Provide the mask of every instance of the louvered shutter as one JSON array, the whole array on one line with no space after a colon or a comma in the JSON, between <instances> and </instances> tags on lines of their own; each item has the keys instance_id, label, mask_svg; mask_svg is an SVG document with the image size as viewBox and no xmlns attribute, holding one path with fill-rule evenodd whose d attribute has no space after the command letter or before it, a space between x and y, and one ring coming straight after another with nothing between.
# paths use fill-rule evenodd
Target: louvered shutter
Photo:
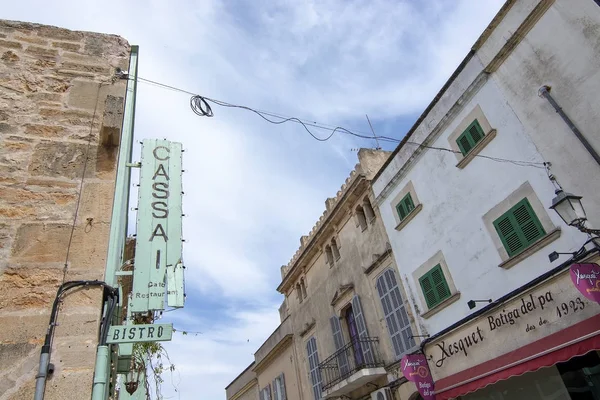
<instances>
[{"instance_id":1,"label":"louvered shutter","mask_svg":"<svg viewBox=\"0 0 600 400\"><path fill-rule=\"evenodd\" d=\"M406 217L407 213L404 208L404 203L401 201L396 207L398 214L401 220L402 220Z\"/></svg>"},{"instance_id":2,"label":"louvered shutter","mask_svg":"<svg viewBox=\"0 0 600 400\"><path fill-rule=\"evenodd\" d=\"M352 300L352 308L355 320L357 327L359 338L368 338L368 332L363 310L360 301L359 296L355 295ZM374 351L371 343L367 341L363 341L362 343L359 342L364 358L365 362L370 365L374 363Z\"/></svg>"},{"instance_id":3,"label":"louvered shutter","mask_svg":"<svg viewBox=\"0 0 600 400\"><path fill-rule=\"evenodd\" d=\"M473 143L476 144L483 138L483 135L481 131L479 130L477 125L473 124L469 130L470 135Z\"/></svg>"},{"instance_id":4,"label":"louvered shutter","mask_svg":"<svg viewBox=\"0 0 600 400\"><path fill-rule=\"evenodd\" d=\"M407 212L408 213L409 213L415 208L414 205L411 194L409 192L405 198L405 208Z\"/></svg>"},{"instance_id":5,"label":"louvered shutter","mask_svg":"<svg viewBox=\"0 0 600 400\"><path fill-rule=\"evenodd\" d=\"M494 222L494 225L499 236L506 249L510 257L525 248L525 244L521 238L518 231L518 227L515 222L513 217L510 213L506 213Z\"/></svg>"},{"instance_id":6,"label":"louvered shutter","mask_svg":"<svg viewBox=\"0 0 600 400\"><path fill-rule=\"evenodd\" d=\"M272 382L271 387L272 385L273 395L273 400L280 400L280 395L278 382L278 378L276 377Z\"/></svg>"},{"instance_id":7,"label":"louvered shutter","mask_svg":"<svg viewBox=\"0 0 600 400\"><path fill-rule=\"evenodd\" d=\"M339 318L333 315L330 320L334 342L335 347L336 351L341 349L344 345L344 341ZM337 359L338 363L338 367L340 371L340 375L342 376L346 375L349 371L348 359L346 352L343 351L338 354Z\"/></svg>"},{"instance_id":8,"label":"louvered shutter","mask_svg":"<svg viewBox=\"0 0 600 400\"><path fill-rule=\"evenodd\" d=\"M309 363L309 372L312 385L314 400L321 400L321 375L318 367L319 363L318 353L316 345L316 339L312 336L307 342L307 355Z\"/></svg>"},{"instance_id":9,"label":"louvered shutter","mask_svg":"<svg viewBox=\"0 0 600 400\"><path fill-rule=\"evenodd\" d=\"M517 254L546 234L539 220L535 214L528 200L525 198L518 203L494 222L494 226L509 256L512 256Z\"/></svg>"},{"instance_id":10,"label":"louvered shutter","mask_svg":"<svg viewBox=\"0 0 600 400\"><path fill-rule=\"evenodd\" d=\"M287 400L287 396L286 392L285 383L284 374L282 373L279 378L280 387L279 385L280 391L280 400Z\"/></svg>"},{"instance_id":11,"label":"louvered shutter","mask_svg":"<svg viewBox=\"0 0 600 400\"><path fill-rule=\"evenodd\" d=\"M423 293L425 299L428 307L431 308L438 303L438 299L436 293L434 284L430 273L427 273L419 279Z\"/></svg>"},{"instance_id":12,"label":"louvered shutter","mask_svg":"<svg viewBox=\"0 0 600 400\"><path fill-rule=\"evenodd\" d=\"M397 359L399 359L410 350L416 347L405 306L395 275L391 269L387 269L377 280L376 285L382 306L388 329L394 350Z\"/></svg>"},{"instance_id":13,"label":"louvered shutter","mask_svg":"<svg viewBox=\"0 0 600 400\"><path fill-rule=\"evenodd\" d=\"M545 232L527 199L524 199L518 204L513 212L514 218L520 229L525 240L528 245L534 242L541 237L545 235Z\"/></svg>"},{"instance_id":14,"label":"louvered shutter","mask_svg":"<svg viewBox=\"0 0 600 400\"><path fill-rule=\"evenodd\" d=\"M457 139L457 143L464 157L472 148L472 146L467 135L467 134L464 133Z\"/></svg>"},{"instance_id":15,"label":"louvered shutter","mask_svg":"<svg viewBox=\"0 0 600 400\"><path fill-rule=\"evenodd\" d=\"M436 292L438 303L451 296L451 294L440 265L439 264L431 271L431 279L433 283L435 292Z\"/></svg>"}]
</instances>

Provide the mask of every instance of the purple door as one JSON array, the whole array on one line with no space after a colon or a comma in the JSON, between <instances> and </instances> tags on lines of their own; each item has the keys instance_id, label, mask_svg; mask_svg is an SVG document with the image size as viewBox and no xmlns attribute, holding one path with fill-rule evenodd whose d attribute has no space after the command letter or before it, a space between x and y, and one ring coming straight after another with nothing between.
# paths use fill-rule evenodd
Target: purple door
<instances>
[{"instance_id":1,"label":"purple door","mask_svg":"<svg viewBox=\"0 0 600 400\"><path fill-rule=\"evenodd\" d=\"M351 307L346 310L346 320L349 334L353 349L356 366L359 366L363 364L363 358L361 346L359 340L359 336L352 308Z\"/></svg>"}]
</instances>

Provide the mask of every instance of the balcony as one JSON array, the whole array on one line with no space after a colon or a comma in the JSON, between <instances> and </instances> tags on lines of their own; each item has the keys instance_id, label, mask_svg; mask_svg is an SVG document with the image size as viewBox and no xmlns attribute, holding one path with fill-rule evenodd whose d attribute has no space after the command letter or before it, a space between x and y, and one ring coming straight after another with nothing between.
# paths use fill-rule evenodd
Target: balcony
<instances>
[{"instance_id":1,"label":"balcony","mask_svg":"<svg viewBox=\"0 0 600 400\"><path fill-rule=\"evenodd\" d=\"M338 397L346 394L382 376L386 375L382 358L379 352L379 347L378 338L362 337L354 340L341 348L323 362L319 364L319 369L322 379L322 398Z\"/></svg>"}]
</instances>

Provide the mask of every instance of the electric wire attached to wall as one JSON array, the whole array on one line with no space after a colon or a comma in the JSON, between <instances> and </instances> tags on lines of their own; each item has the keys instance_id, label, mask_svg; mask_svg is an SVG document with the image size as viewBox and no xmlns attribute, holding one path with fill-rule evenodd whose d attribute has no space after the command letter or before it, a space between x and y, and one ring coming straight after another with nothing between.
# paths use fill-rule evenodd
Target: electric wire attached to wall
<instances>
[{"instance_id":1,"label":"electric wire attached to wall","mask_svg":"<svg viewBox=\"0 0 600 400\"><path fill-rule=\"evenodd\" d=\"M253 112L268 122L277 125L289 122L293 122L301 124L306 131L316 140L322 142L330 140L336 132L342 133L366 140L377 140L385 142L398 144L402 143L419 146L419 147L433 150L449 152L456 154L462 154L461 152L453 149L430 146L420 143L402 140L386 136L369 135L355 132L340 126L333 127L315 122L309 122L296 117L290 117L272 112L262 111L247 106L234 104L200 95L189 91L144 78L138 77L138 80L155 86L190 95L190 105L193 112L200 116L213 117L214 113L209 103L211 103L222 107L237 108ZM510 163L517 166L545 169L546 167L544 162L517 160L474 154L473 157L486 159L497 162ZM309 129L309 126L315 128L330 131L327 136L321 137L317 135Z\"/></svg>"},{"instance_id":2,"label":"electric wire attached to wall","mask_svg":"<svg viewBox=\"0 0 600 400\"><path fill-rule=\"evenodd\" d=\"M94 124L96 117L99 99L100 99L100 90L103 85L108 83L104 82L100 82L98 86L93 114L91 119L86 148L84 164L82 170L81 178L80 182L72 225L67 248L63 270L63 276L62 283L64 284L66 280L71 246L78 217L81 201L85 177L90 156L91 143ZM88 221L88 225L90 225L90 221Z\"/></svg>"}]
</instances>

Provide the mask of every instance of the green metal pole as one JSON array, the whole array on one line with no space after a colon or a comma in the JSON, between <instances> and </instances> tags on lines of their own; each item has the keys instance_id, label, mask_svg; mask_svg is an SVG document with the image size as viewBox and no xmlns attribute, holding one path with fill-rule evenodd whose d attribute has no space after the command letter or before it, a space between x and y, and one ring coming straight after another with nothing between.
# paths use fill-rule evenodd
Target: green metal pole
<instances>
[{"instance_id":1,"label":"green metal pole","mask_svg":"<svg viewBox=\"0 0 600 400\"><path fill-rule=\"evenodd\" d=\"M131 46L129 70L129 78L127 86L122 133L121 137L113 203L108 250L104 282L111 286L116 286L116 273L123 264L123 254L127 230L131 170L128 165L131 161L133 145L136 95L137 87L138 59L139 46Z\"/></svg>"},{"instance_id":2,"label":"green metal pole","mask_svg":"<svg viewBox=\"0 0 600 400\"><path fill-rule=\"evenodd\" d=\"M123 124L121 135L112 212L107 257L104 281L111 286L116 286L117 280L116 273L123 264L123 256L127 230L130 183L130 169L129 164L132 156L134 129L135 108L137 85L138 59L139 46L131 46L124 112ZM92 400L104 400L109 397L110 359L110 345L100 344L97 349L92 395Z\"/></svg>"}]
</instances>

